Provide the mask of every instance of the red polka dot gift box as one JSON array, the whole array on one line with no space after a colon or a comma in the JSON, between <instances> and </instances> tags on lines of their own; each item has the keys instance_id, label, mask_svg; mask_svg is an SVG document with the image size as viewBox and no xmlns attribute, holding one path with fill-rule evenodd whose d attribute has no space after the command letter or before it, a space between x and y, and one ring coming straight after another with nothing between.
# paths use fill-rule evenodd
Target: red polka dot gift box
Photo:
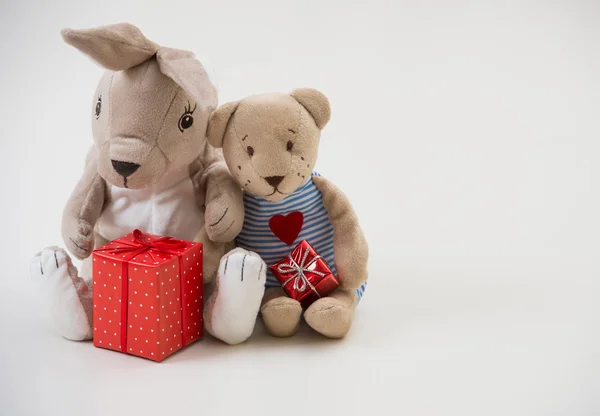
<instances>
[{"instance_id":1,"label":"red polka dot gift box","mask_svg":"<svg viewBox=\"0 0 600 416\"><path fill-rule=\"evenodd\" d=\"M202 244L144 233L138 230L134 231L93 251L93 327L93 342L96 347L114 350L159 362L184 347L203 337L202 307L203 301L203 248Z\"/></svg>"}]
</instances>

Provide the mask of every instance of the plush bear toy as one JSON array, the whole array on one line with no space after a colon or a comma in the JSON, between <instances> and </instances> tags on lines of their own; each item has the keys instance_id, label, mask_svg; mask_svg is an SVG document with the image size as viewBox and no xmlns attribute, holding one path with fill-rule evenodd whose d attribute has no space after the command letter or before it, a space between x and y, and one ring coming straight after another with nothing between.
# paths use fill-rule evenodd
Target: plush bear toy
<instances>
[{"instance_id":1,"label":"plush bear toy","mask_svg":"<svg viewBox=\"0 0 600 416\"><path fill-rule=\"evenodd\" d=\"M92 338L91 253L93 249L130 232L136 228L148 233L204 242L204 279L208 282L214 276L221 257L233 244L233 240L241 229L244 214L241 188L233 180L220 151L209 146L206 141L207 122L217 105L217 94L200 62L189 52L160 46L149 40L133 25L124 23L83 30L62 30L63 39L106 69L92 98L90 113L94 143L87 157L83 174L65 207L62 225L64 242L71 253L84 262L80 277L66 252L56 247L48 248L36 256L31 265L31 274L49 288L53 319L63 337L74 340L83 340Z\"/></svg>"},{"instance_id":2,"label":"plush bear toy","mask_svg":"<svg viewBox=\"0 0 600 416\"><path fill-rule=\"evenodd\" d=\"M255 312L259 306L267 330L273 335L283 337L295 334L303 316L310 327L327 337L338 338L345 336L351 326L355 309L366 287L368 251L367 243L348 198L329 181L312 170L316 161L321 131L331 118L328 99L315 89L298 89L289 94L268 94L252 96L237 102L226 103L211 116L208 129L208 142L218 148L222 148L225 160L236 180L244 188L245 221L241 232L237 237L237 251L247 254L258 253L268 266L288 255L301 240L307 240L328 263L342 285L335 292L314 302L304 312L300 303L286 295L269 270L265 290L261 281L239 273L240 261L222 260L216 281L217 288L208 302L205 312L206 329L210 333L231 344L242 342L250 335L254 326ZM272 229L269 224L273 216L290 214L301 219L279 229ZM252 261L251 270L264 266L254 258L246 257ZM227 325L221 320L227 317Z\"/></svg>"}]
</instances>

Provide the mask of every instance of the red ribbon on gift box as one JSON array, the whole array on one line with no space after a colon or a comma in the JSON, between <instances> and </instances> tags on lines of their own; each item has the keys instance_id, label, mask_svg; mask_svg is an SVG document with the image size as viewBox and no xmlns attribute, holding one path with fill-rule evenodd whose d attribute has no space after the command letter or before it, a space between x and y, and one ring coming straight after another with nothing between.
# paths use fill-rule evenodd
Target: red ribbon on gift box
<instances>
[{"instance_id":1,"label":"red ribbon on gift box","mask_svg":"<svg viewBox=\"0 0 600 416\"><path fill-rule=\"evenodd\" d=\"M147 252L154 261L157 261L152 252L153 250L159 252L177 256L179 261L179 273L183 272L183 258L175 251L186 247L186 243L182 241L166 236L152 241L148 239L148 235L137 229L133 230L133 242L122 240L114 240L125 247L107 248L100 248L95 250L100 251L106 251L112 254L126 254L126 256L122 261L122 294L123 306L121 308L121 352L127 352L127 321L128 287L129 281L128 272L128 262L137 256L142 253ZM182 346L186 345L185 337L182 333ZM180 279L181 289L181 293L183 293L183 283L184 279Z\"/></svg>"}]
</instances>

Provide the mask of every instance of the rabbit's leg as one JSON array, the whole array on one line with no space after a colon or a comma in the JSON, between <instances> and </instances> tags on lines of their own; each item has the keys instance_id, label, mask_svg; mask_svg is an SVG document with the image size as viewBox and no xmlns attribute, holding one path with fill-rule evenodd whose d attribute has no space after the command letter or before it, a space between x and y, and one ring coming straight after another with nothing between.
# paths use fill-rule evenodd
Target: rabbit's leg
<instances>
[{"instance_id":1,"label":"rabbit's leg","mask_svg":"<svg viewBox=\"0 0 600 416\"><path fill-rule=\"evenodd\" d=\"M70 340L79 341L92 339L92 289L78 274L77 270L73 265L71 259L63 249L56 247L49 247L36 255L31 263L30 272L32 279L40 285L45 295L49 297L51 318L59 333L64 337Z\"/></svg>"},{"instance_id":2,"label":"rabbit's leg","mask_svg":"<svg viewBox=\"0 0 600 416\"><path fill-rule=\"evenodd\" d=\"M255 253L244 250L239 247L227 253L221 261L214 284L214 288L207 302L204 315L205 327L210 334L228 344L240 344L249 338L254 329L262 298L265 290L266 276L266 266L263 260Z\"/></svg>"}]
</instances>

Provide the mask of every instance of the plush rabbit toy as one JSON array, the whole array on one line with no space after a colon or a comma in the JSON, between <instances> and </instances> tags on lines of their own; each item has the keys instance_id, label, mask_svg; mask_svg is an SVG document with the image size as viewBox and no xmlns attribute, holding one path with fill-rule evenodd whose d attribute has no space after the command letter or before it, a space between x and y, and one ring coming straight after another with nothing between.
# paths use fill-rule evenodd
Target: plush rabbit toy
<instances>
[{"instance_id":1,"label":"plush rabbit toy","mask_svg":"<svg viewBox=\"0 0 600 416\"><path fill-rule=\"evenodd\" d=\"M65 207L62 225L63 238L68 250L83 263L80 277L65 250L54 247L41 251L32 262L31 273L47 287L51 299L53 319L63 337L73 340L83 340L92 338L91 253L93 249L130 232L135 228L150 233L204 242L204 278L206 283L214 278L220 259L228 250L243 224L244 212L241 188L233 181L220 151L209 146L205 139L208 120L217 105L216 92L203 67L191 52L162 47L149 40L133 25L124 23L83 30L62 30L63 39L106 69L94 94L90 111L94 143L88 154L83 174Z\"/></svg>"}]
</instances>

